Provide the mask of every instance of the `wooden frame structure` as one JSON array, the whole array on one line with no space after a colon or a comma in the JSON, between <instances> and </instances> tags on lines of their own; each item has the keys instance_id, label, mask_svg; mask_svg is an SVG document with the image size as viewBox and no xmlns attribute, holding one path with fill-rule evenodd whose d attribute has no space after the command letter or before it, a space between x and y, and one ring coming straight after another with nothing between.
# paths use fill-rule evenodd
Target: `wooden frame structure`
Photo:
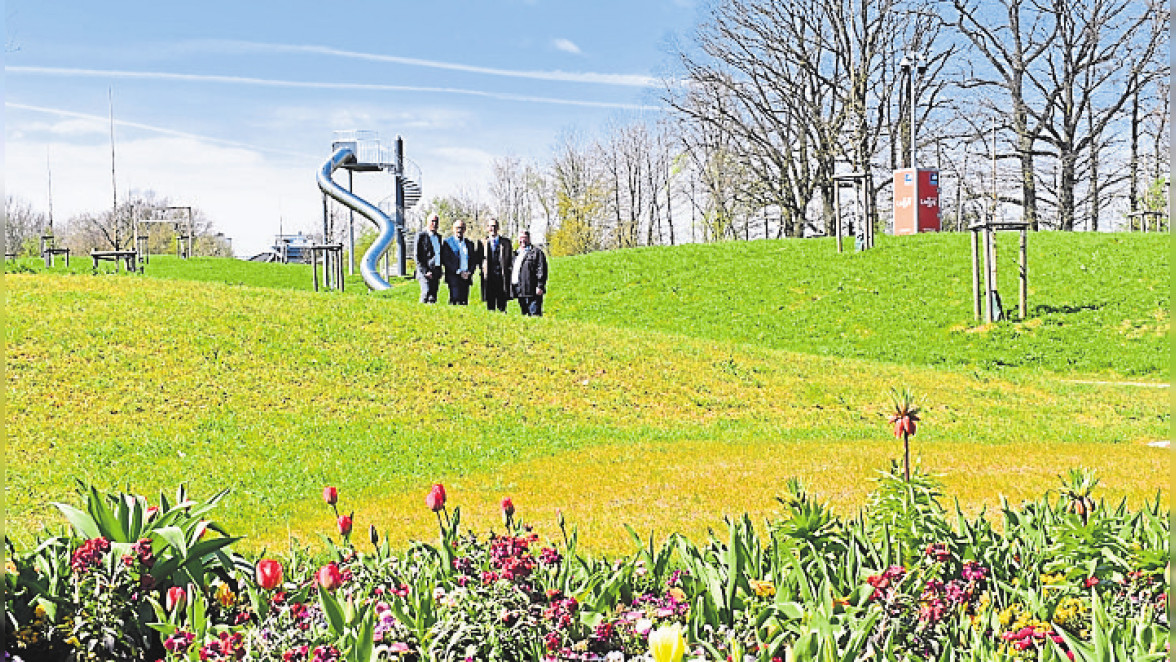
<instances>
[{"instance_id":1,"label":"wooden frame structure","mask_svg":"<svg viewBox=\"0 0 1176 662\"><path fill-rule=\"evenodd\" d=\"M178 258L185 259L192 257L194 231L192 206L167 206L154 208L156 212L185 211L187 215L186 221L182 219L159 218L151 219L135 219L135 233L136 250L139 254L140 261L139 270L143 270L143 264L149 264L150 255L148 241L149 235L140 232L139 226L144 224L159 223L170 223L175 228L176 252Z\"/></svg>"},{"instance_id":2,"label":"wooden frame structure","mask_svg":"<svg viewBox=\"0 0 1176 662\"><path fill-rule=\"evenodd\" d=\"M345 287L342 253L344 248L342 243L334 244L314 244L308 247L310 252L313 286L315 292L320 291L319 264L319 257L322 256L322 285L324 289L333 289L343 292Z\"/></svg>"},{"instance_id":3,"label":"wooden frame structure","mask_svg":"<svg viewBox=\"0 0 1176 662\"><path fill-rule=\"evenodd\" d=\"M834 185L835 231L837 253L843 252L844 219L842 211L841 189L846 188L852 188L856 199L862 211L862 216L859 222L859 231L863 239L861 249L868 249L874 246L874 231L869 206L869 198L865 189L865 179L868 174L857 172L833 176Z\"/></svg>"},{"instance_id":4,"label":"wooden frame structure","mask_svg":"<svg viewBox=\"0 0 1176 662\"><path fill-rule=\"evenodd\" d=\"M990 221L973 224L968 228L971 232L971 252L974 319L978 323L983 315L985 324L997 321L1004 316L999 304L995 231L1020 231L1019 249L1019 301L1018 312L1021 320L1027 319L1027 284L1028 280L1027 259L1027 245L1028 223L1021 221ZM985 297L981 293L981 270L983 266L983 272Z\"/></svg>"},{"instance_id":5,"label":"wooden frame structure","mask_svg":"<svg viewBox=\"0 0 1176 662\"><path fill-rule=\"evenodd\" d=\"M1157 232L1161 231L1165 213L1161 211L1149 210L1130 212L1125 216L1129 219L1139 218L1139 231L1146 233L1149 232L1148 225L1148 220L1151 219L1152 223L1152 231ZM1134 232L1134 224L1132 221L1128 228Z\"/></svg>"},{"instance_id":6,"label":"wooden frame structure","mask_svg":"<svg viewBox=\"0 0 1176 662\"><path fill-rule=\"evenodd\" d=\"M50 268L54 266L54 258L58 255L64 255L65 261L65 267L69 267L71 251L68 247L62 248L55 245L55 235L49 234L40 236L40 251L45 263L45 268Z\"/></svg>"},{"instance_id":7,"label":"wooden frame structure","mask_svg":"<svg viewBox=\"0 0 1176 662\"><path fill-rule=\"evenodd\" d=\"M90 256L93 261L93 269L96 274L100 261L113 261L118 272L120 262L125 263L127 271L132 272L137 271L138 261L138 252L134 250L112 250L110 251L91 251Z\"/></svg>"}]
</instances>

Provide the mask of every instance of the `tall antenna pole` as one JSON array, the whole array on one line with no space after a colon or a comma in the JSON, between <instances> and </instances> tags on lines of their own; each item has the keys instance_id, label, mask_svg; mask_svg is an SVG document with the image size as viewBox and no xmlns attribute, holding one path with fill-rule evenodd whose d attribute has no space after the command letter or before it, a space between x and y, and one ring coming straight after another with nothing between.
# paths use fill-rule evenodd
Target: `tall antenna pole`
<instances>
[{"instance_id":1,"label":"tall antenna pole","mask_svg":"<svg viewBox=\"0 0 1176 662\"><path fill-rule=\"evenodd\" d=\"M117 188L115 170L115 140L113 110L113 97L112 86L108 90L110 135L111 154L112 186L112 221L114 225L115 233L115 251L120 249L119 225L117 221Z\"/></svg>"},{"instance_id":2,"label":"tall antenna pole","mask_svg":"<svg viewBox=\"0 0 1176 662\"><path fill-rule=\"evenodd\" d=\"M47 158L48 192L48 230L46 234L53 235L53 217L52 194L52 180L50 154L50 148L48 145L46 150Z\"/></svg>"}]
</instances>

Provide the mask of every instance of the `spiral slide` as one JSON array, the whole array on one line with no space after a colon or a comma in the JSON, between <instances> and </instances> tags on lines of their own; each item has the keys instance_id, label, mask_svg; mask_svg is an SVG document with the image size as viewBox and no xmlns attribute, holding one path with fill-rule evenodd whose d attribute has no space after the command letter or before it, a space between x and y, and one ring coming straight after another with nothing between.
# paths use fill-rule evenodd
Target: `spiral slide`
<instances>
[{"instance_id":1,"label":"spiral slide","mask_svg":"<svg viewBox=\"0 0 1176 662\"><path fill-rule=\"evenodd\" d=\"M400 230L390 217L374 205L354 194L333 180L333 173L340 168L357 161L355 150L349 146L342 146L337 149L317 174L317 182L321 191L343 205L365 217L378 227L378 236L362 258L360 268L361 274L368 287L373 290L385 290L390 288L390 284L380 275L377 265L378 258L388 249Z\"/></svg>"}]
</instances>

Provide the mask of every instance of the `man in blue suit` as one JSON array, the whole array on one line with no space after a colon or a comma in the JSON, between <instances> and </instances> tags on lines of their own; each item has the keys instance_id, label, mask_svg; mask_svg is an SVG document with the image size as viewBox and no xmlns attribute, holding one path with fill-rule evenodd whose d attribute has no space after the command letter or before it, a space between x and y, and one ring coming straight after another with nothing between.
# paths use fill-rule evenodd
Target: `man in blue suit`
<instances>
[{"instance_id":1,"label":"man in blue suit","mask_svg":"<svg viewBox=\"0 0 1176 662\"><path fill-rule=\"evenodd\" d=\"M449 305L467 305L472 275L480 260L477 249L473 242L464 236L466 227L464 221L458 220L453 223L453 234L441 244L441 261L444 267L446 281L449 291Z\"/></svg>"}]
</instances>

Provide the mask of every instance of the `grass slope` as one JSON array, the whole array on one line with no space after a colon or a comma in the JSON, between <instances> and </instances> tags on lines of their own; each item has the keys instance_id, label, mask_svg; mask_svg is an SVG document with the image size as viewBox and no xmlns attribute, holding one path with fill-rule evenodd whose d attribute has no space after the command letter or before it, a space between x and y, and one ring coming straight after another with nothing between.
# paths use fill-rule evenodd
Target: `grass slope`
<instances>
[{"instance_id":1,"label":"grass slope","mask_svg":"<svg viewBox=\"0 0 1176 662\"><path fill-rule=\"evenodd\" d=\"M764 241L602 253L559 261L553 271L551 315L817 354L966 369L997 369L1014 366L1057 372L1167 379L1168 373L1170 299L1169 240L1165 236L1038 233L1029 237L1029 318L980 327L973 323L969 243L967 235L947 234L880 238L875 250L837 255L830 240ZM1016 233L999 233L998 274L1006 317L1017 318Z\"/></svg>"},{"instance_id":2,"label":"grass slope","mask_svg":"<svg viewBox=\"0 0 1176 662\"><path fill-rule=\"evenodd\" d=\"M1102 379L1169 379L1170 286L1168 237L1152 234L1044 233L1030 236L1029 320L1017 320L1016 233L998 233L999 276L1007 321L991 325L973 324L968 236L961 233L879 238L878 247L868 252L836 254L831 239L738 242L611 251L553 260L547 314L552 317L807 353L966 370L1003 370L1012 367ZM308 290L311 285L310 267L213 259L179 260L171 256L155 256L146 272L153 277ZM376 295L412 302L418 295L415 281L393 280L393 290ZM357 274L347 278L348 294L370 294ZM78 259L73 271L88 272L90 267ZM35 269L35 260L22 263Z\"/></svg>"},{"instance_id":3,"label":"grass slope","mask_svg":"<svg viewBox=\"0 0 1176 662\"><path fill-rule=\"evenodd\" d=\"M1146 497L1167 482L1167 453L1143 445L1168 434L1167 392L1074 384L1043 375L1000 376L809 355L702 336L560 319L494 315L475 308L426 307L386 297L325 294L163 279L19 274L7 276L7 527L23 541L43 523L59 521L46 502L69 499L74 478L149 493L187 480L197 496L229 485L235 490L221 520L259 545L330 529L331 521L316 495L326 483L340 486L346 509L356 508L358 527L374 522L395 542L432 535L421 498L431 482L442 481L474 517L492 517L497 498L509 493L532 520L561 508L584 527L584 540L598 550L628 545L620 523L698 534L727 512L767 513L788 474L808 476L817 492L848 508L860 502L872 472L900 453L884 422L889 387L908 383L927 397L928 409L915 446L932 470L951 469L950 483L969 508L1050 488L1057 473L1079 463L1101 470L1111 496ZM558 261L567 283L575 261Z\"/></svg>"}]
</instances>

